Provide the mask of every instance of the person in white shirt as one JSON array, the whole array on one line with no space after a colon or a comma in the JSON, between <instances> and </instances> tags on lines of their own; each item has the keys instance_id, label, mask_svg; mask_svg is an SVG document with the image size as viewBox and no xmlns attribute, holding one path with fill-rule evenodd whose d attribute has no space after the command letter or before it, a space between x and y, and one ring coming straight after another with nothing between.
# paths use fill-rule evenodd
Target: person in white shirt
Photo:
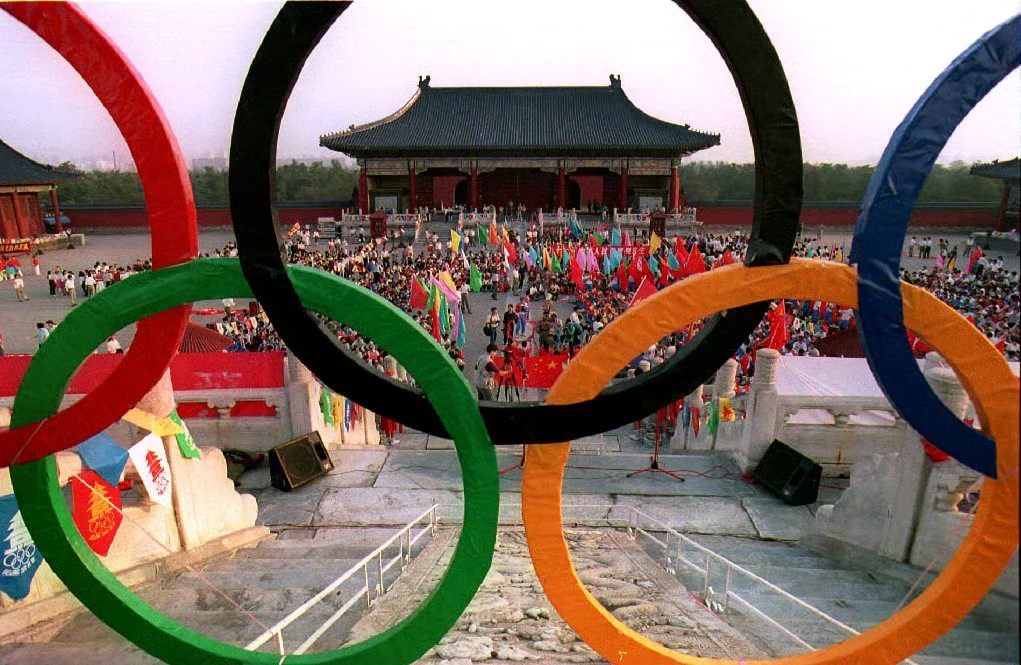
<instances>
[{"instance_id":1,"label":"person in white shirt","mask_svg":"<svg viewBox=\"0 0 1021 665\"><path fill-rule=\"evenodd\" d=\"M109 354L122 353L123 350L121 345L115 337L110 336L105 344L106 348L106 352Z\"/></svg>"}]
</instances>

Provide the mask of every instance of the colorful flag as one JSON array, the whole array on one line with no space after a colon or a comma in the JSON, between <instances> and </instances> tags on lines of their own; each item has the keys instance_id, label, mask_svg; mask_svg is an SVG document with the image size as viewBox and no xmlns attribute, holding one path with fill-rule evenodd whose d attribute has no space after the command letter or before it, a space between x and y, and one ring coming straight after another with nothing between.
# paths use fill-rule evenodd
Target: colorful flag
<instances>
[{"instance_id":1,"label":"colorful flag","mask_svg":"<svg viewBox=\"0 0 1021 665\"><path fill-rule=\"evenodd\" d=\"M699 434L701 423L701 408L692 406L690 409L691 415L691 424L694 435L696 438Z\"/></svg>"},{"instance_id":2,"label":"colorful flag","mask_svg":"<svg viewBox=\"0 0 1021 665\"><path fill-rule=\"evenodd\" d=\"M409 309L426 309L428 305L429 295L425 288L417 277L413 277L411 281L409 304Z\"/></svg>"},{"instance_id":3,"label":"colorful flag","mask_svg":"<svg viewBox=\"0 0 1021 665\"><path fill-rule=\"evenodd\" d=\"M653 231L651 234L649 248L650 256L654 255L661 246L662 242L659 236Z\"/></svg>"},{"instance_id":4,"label":"colorful flag","mask_svg":"<svg viewBox=\"0 0 1021 665\"><path fill-rule=\"evenodd\" d=\"M636 291L629 304L628 309L639 302L657 293L657 289L655 285L643 276Z\"/></svg>"},{"instance_id":5,"label":"colorful flag","mask_svg":"<svg viewBox=\"0 0 1021 665\"><path fill-rule=\"evenodd\" d=\"M550 267L551 272L555 274L559 274L563 272L558 254L555 250L551 255L551 269Z\"/></svg>"},{"instance_id":6,"label":"colorful flag","mask_svg":"<svg viewBox=\"0 0 1021 665\"><path fill-rule=\"evenodd\" d=\"M718 428L719 420L719 407L716 399L709 401L708 408L709 412L707 426L708 430L710 434L715 434Z\"/></svg>"},{"instance_id":7,"label":"colorful flag","mask_svg":"<svg viewBox=\"0 0 1021 665\"><path fill-rule=\"evenodd\" d=\"M482 276L480 271L473 262L470 266L469 288L472 292L476 293L481 290L482 282Z\"/></svg>"},{"instance_id":8,"label":"colorful flag","mask_svg":"<svg viewBox=\"0 0 1021 665\"><path fill-rule=\"evenodd\" d=\"M336 426L333 416L331 394L327 388L323 387L321 390L320 398L319 402L320 410L323 416L325 424L332 427Z\"/></svg>"},{"instance_id":9,"label":"colorful flag","mask_svg":"<svg viewBox=\"0 0 1021 665\"><path fill-rule=\"evenodd\" d=\"M489 243L496 245L500 244L500 238L498 230L496 225L495 220L490 222L488 237Z\"/></svg>"},{"instance_id":10,"label":"colorful flag","mask_svg":"<svg viewBox=\"0 0 1021 665\"><path fill-rule=\"evenodd\" d=\"M612 264L610 260L609 253L603 257L603 271L605 275L610 275L613 269Z\"/></svg>"},{"instance_id":11,"label":"colorful flag","mask_svg":"<svg viewBox=\"0 0 1021 665\"><path fill-rule=\"evenodd\" d=\"M79 444L77 451L83 462L88 468L93 470L105 480L112 485L118 484L128 459L128 452L119 445L106 433L102 432Z\"/></svg>"},{"instance_id":12,"label":"colorful flag","mask_svg":"<svg viewBox=\"0 0 1021 665\"><path fill-rule=\"evenodd\" d=\"M182 432L180 427L168 418L159 418L154 415L136 408L133 408L122 416L122 419L141 428L160 436L168 436L178 434Z\"/></svg>"},{"instance_id":13,"label":"colorful flag","mask_svg":"<svg viewBox=\"0 0 1021 665\"><path fill-rule=\"evenodd\" d=\"M613 228L611 231L611 239L610 244L613 246L620 246L623 244L622 241L621 233L619 228Z\"/></svg>"},{"instance_id":14,"label":"colorful flag","mask_svg":"<svg viewBox=\"0 0 1021 665\"><path fill-rule=\"evenodd\" d=\"M487 230L485 226L479 224L477 227L478 240L480 245L485 245L489 243L489 238Z\"/></svg>"},{"instance_id":15,"label":"colorful flag","mask_svg":"<svg viewBox=\"0 0 1021 665\"><path fill-rule=\"evenodd\" d=\"M686 248L683 240L681 236L677 236L675 240L675 251L674 253L678 261L682 267L686 265L689 258L689 254Z\"/></svg>"},{"instance_id":16,"label":"colorful flag","mask_svg":"<svg viewBox=\"0 0 1021 665\"><path fill-rule=\"evenodd\" d=\"M658 276L660 275L659 263L655 257L656 256L650 256L648 260L648 264L649 270L653 275Z\"/></svg>"},{"instance_id":17,"label":"colorful flag","mask_svg":"<svg viewBox=\"0 0 1021 665\"><path fill-rule=\"evenodd\" d=\"M956 269L956 255L952 254L947 262L946 269L948 273L953 273Z\"/></svg>"},{"instance_id":18,"label":"colorful flag","mask_svg":"<svg viewBox=\"0 0 1021 665\"><path fill-rule=\"evenodd\" d=\"M686 265L686 275L692 275L702 273L706 271L706 265L703 257L698 247L697 243L693 243L692 248L689 253L688 259Z\"/></svg>"},{"instance_id":19,"label":"colorful flag","mask_svg":"<svg viewBox=\"0 0 1021 665\"><path fill-rule=\"evenodd\" d=\"M107 555L123 519L121 496L117 489L92 470L86 470L79 476L72 476L70 481L72 492L73 511L72 516L77 529L91 549L101 556Z\"/></svg>"},{"instance_id":20,"label":"colorful flag","mask_svg":"<svg viewBox=\"0 0 1021 665\"><path fill-rule=\"evenodd\" d=\"M24 599L29 593L32 579L42 561L42 555L38 551L29 532L13 495L0 496L0 590L14 600Z\"/></svg>"},{"instance_id":21,"label":"colorful flag","mask_svg":"<svg viewBox=\"0 0 1021 665\"><path fill-rule=\"evenodd\" d=\"M569 216L568 219L568 225L571 236L575 238L580 238L582 235L582 230L580 226L573 218Z\"/></svg>"},{"instance_id":22,"label":"colorful flag","mask_svg":"<svg viewBox=\"0 0 1021 665\"><path fill-rule=\"evenodd\" d=\"M736 414L732 406L729 398L720 397L719 400L719 417L721 421L728 422L736 420Z\"/></svg>"},{"instance_id":23,"label":"colorful flag","mask_svg":"<svg viewBox=\"0 0 1021 665\"><path fill-rule=\"evenodd\" d=\"M457 348L463 350L466 344L466 337L465 316L457 315L457 333L456 340Z\"/></svg>"},{"instance_id":24,"label":"colorful flag","mask_svg":"<svg viewBox=\"0 0 1021 665\"><path fill-rule=\"evenodd\" d=\"M448 301L446 294L440 293L439 317L440 329L442 334L445 335L449 332L450 326L450 315Z\"/></svg>"},{"instance_id":25,"label":"colorful flag","mask_svg":"<svg viewBox=\"0 0 1021 665\"><path fill-rule=\"evenodd\" d=\"M631 246L633 244L631 235L629 231L625 229L624 232L623 244L627 247Z\"/></svg>"},{"instance_id":26,"label":"colorful flag","mask_svg":"<svg viewBox=\"0 0 1021 665\"><path fill-rule=\"evenodd\" d=\"M597 231L592 236L598 245L606 245L607 241L606 237L599 231Z\"/></svg>"},{"instance_id":27,"label":"colorful flag","mask_svg":"<svg viewBox=\"0 0 1021 665\"><path fill-rule=\"evenodd\" d=\"M767 314L770 330L769 337L761 346L779 351L789 342L789 332L786 317L785 302L781 300L776 308L772 310Z\"/></svg>"},{"instance_id":28,"label":"colorful flag","mask_svg":"<svg viewBox=\"0 0 1021 665\"><path fill-rule=\"evenodd\" d=\"M729 248L723 254L716 262L713 267L713 269L724 267L724 266L733 264L735 261Z\"/></svg>"},{"instance_id":29,"label":"colorful flag","mask_svg":"<svg viewBox=\"0 0 1021 665\"><path fill-rule=\"evenodd\" d=\"M577 288L579 292L583 291L585 287L583 275L583 270L581 266L580 249L574 260L570 262L571 279Z\"/></svg>"},{"instance_id":30,"label":"colorful flag","mask_svg":"<svg viewBox=\"0 0 1021 665\"><path fill-rule=\"evenodd\" d=\"M509 243L510 241L509 237L508 232L505 225L501 224L501 229L502 239L504 243Z\"/></svg>"},{"instance_id":31,"label":"colorful flag","mask_svg":"<svg viewBox=\"0 0 1021 665\"><path fill-rule=\"evenodd\" d=\"M175 408L168 417L181 428L182 433L174 435L176 439L181 455L185 458L192 459L201 459L201 453L188 429L186 424L180 418Z\"/></svg>"},{"instance_id":32,"label":"colorful flag","mask_svg":"<svg viewBox=\"0 0 1021 665\"><path fill-rule=\"evenodd\" d=\"M450 248L452 252L456 254L460 251L460 245L462 238L454 229L450 229Z\"/></svg>"},{"instance_id":33,"label":"colorful flag","mask_svg":"<svg viewBox=\"0 0 1021 665\"><path fill-rule=\"evenodd\" d=\"M976 245L970 255L965 272L965 274L971 274L976 263L983 255L981 248Z\"/></svg>"},{"instance_id":34,"label":"colorful flag","mask_svg":"<svg viewBox=\"0 0 1021 665\"><path fill-rule=\"evenodd\" d=\"M434 279L430 286L429 293L426 305L426 309L434 309L438 307L439 291Z\"/></svg>"},{"instance_id":35,"label":"colorful flag","mask_svg":"<svg viewBox=\"0 0 1021 665\"><path fill-rule=\"evenodd\" d=\"M621 258L616 271L616 275L619 287L622 291L629 287L629 279L624 260Z\"/></svg>"},{"instance_id":36,"label":"colorful flag","mask_svg":"<svg viewBox=\"0 0 1021 665\"><path fill-rule=\"evenodd\" d=\"M673 253L667 252L667 262L669 270L676 275L676 273L682 268L677 258Z\"/></svg>"},{"instance_id":37,"label":"colorful flag","mask_svg":"<svg viewBox=\"0 0 1021 665\"><path fill-rule=\"evenodd\" d=\"M152 501L168 508L172 508L172 481L167 461L167 457L162 438L155 434L151 433L129 449L128 453Z\"/></svg>"}]
</instances>

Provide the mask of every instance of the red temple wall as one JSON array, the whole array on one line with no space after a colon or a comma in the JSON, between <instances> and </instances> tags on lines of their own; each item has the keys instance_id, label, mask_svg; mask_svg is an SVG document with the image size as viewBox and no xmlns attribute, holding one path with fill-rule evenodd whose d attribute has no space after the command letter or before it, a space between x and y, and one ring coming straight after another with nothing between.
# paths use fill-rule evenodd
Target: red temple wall
<instances>
[{"instance_id":1,"label":"red temple wall","mask_svg":"<svg viewBox=\"0 0 1021 665\"><path fill-rule=\"evenodd\" d=\"M985 228L994 226L997 210L995 206L976 208L916 208L909 223L915 227L948 228ZM148 228L148 217L144 208L95 208L79 209L72 206L61 210L70 217L72 229L105 229ZM801 220L807 231L820 224L827 227L853 227L858 215L858 207L813 207L811 203L802 209ZM752 217L751 205L711 206L690 202L698 208L698 219L707 225L750 225ZM598 175L571 175L571 179L577 182L582 189L582 205L591 197L600 199L612 209L616 204L618 179L612 176L604 178ZM419 177L420 204L428 205L430 198L424 198L430 185L420 186L423 181L431 181L431 203L438 206L441 200L449 207L453 201L453 190L459 180L467 180L467 175ZM289 226L297 222L314 223L319 216L340 218L342 208L335 206L317 207L280 207L279 212L281 226ZM199 227L221 227L230 225L230 214L227 208L198 208ZM0 222L6 235L16 235L10 195L0 195ZM555 202L555 180L551 177L549 191L545 194L551 201L544 208L550 210ZM480 194L482 202L491 203L490 194L483 190ZM600 192L599 180L605 181Z\"/></svg>"},{"instance_id":2,"label":"red temple wall","mask_svg":"<svg viewBox=\"0 0 1021 665\"><path fill-rule=\"evenodd\" d=\"M480 190L479 195L480 206L488 204L506 207L511 202L524 205L529 211L540 207L546 210L554 209L556 200L555 174L533 171L495 171L479 175Z\"/></svg>"},{"instance_id":3,"label":"red temple wall","mask_svg":"<svg viewBox=\"0 0 1021 665\"><path fill-rule=\"evenodd\" d=\"M78 208L61 206L61 212L71 218L71 226L75 229L126 228L142 228L150 226L146 209L141 207L121 208ZM278 207L279 218L281 226L290 226L296 222L313 223L320 217L333 217L339 220L343 209L338 206L324 206L320 207ZM231 226L230 210L226 208L206 208L198 207L197 212L198 226L203 227Z\"/></svg>"},{"instance_id":4,"label":"red temple wall","mask_svg":"<svg viewBox=\"0 0 1021 665\"><path fill-rule=\"evenodd\" d=\"M569 175L569 179L577 183L580 189L580 203L582 208L587 207L590 202L594 200L601 204L604 202L604 176L600 174L595 174L591 175Z\"/></svg>"},{"instance_id":5,"label":"red temple wall","mask_svg":"<svg viewBox=\"0 0 1021 665\"><path fill-rule=\"evenodd\" d=\"M976 228L991 227L995 222L996 210L990 209L916 208L912 213L909 226L923 228ZM807 232L820 225L827 227L853 227L860 211L856 207L840 208L826 208L805 206L801 211L800 220ZM748 206L711 206L697 207L697 219L706 225L733 225L750 226L752 221L752 208Z\"/></svg>"},{"instance_id":6,"label":"red temple wall","mask_svg":"<svg viewBox=\"0 0 1021 665\"><path fill-rule=\"evenodd\" d=\"M433 206L438 208L442 206L451 207L454 205L455 197L455 189L459 183L468 179L468 176L462 175L434 175L429 178L432 185L432 198L431 202ZM418 179L423 180L428 179L423 177Z\"/></svg>"}]
</instances>

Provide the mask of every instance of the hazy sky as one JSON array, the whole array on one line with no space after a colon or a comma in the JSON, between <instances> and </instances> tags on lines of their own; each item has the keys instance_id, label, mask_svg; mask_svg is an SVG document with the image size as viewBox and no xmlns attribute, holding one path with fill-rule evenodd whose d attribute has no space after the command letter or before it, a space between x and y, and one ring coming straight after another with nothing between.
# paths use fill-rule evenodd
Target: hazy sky
<instances>
[{"instance_id":1,"label":"hazy sky","mask_svg":"<svg viewBox=\"0 0 1021 665\"><path fill-rule=\"evenodd\" d=\"M621 74L625 92L642 109L659 118L722 134L722 145L699 153L695 159L750 161L753 153L733 80L708 40L670 0L517 0L511 4L471 0L361 0L343 14L308 61L283 120L278 156L337 156L318 146L318 135L379 118L397 109L414 93L418 75L431 74L433 86L506 85L607 85L609 73ZM791 85L799 117L806 161L875 163L900 120L933 79L969 44L1018 10L1018 0L857 0L750 0L779 52ZM248 65L280 4L247 2L167 3L85 3L85 11L113 38L140 71L162 105L188 158L223 155L227 151L235 107ZM0 65L5 92L0 97L0 137L32 157L49 162L128 152L108 116L70 67L22 25L0 11ZM961 125L939 161L984 160L1017 156L1021 147L1021 83L1016 73L995 89Z\"/></svg>"}]
</instances>

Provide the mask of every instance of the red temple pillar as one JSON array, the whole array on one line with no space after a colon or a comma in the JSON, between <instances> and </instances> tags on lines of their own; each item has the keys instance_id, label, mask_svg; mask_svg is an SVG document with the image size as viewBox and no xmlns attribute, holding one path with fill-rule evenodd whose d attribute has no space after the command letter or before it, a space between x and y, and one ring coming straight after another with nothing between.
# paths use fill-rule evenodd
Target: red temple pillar
<instances>
[{"instance_id":1,"label":"red temple pillar","mask_svg":"<svg viewBox=\"0 0 1021 665\"><path fill-rule=\"evenodd\" d=\"M470 170L469 197L469 207L472 211L478 209L478 172L477 165L473 163Z\"/></svg>"},{"instance_id":2,"label":"red temple pillar","mask_svg":"<svg viewBox=\"0 0 1021 665\"><path fill-rule=\"evenodd\" d=\"M1006 217L1006 212L1010 198L1012 183L1006 180L1004 184L1004 189L999 210L995 221L994 230L999 231L1003 230L1003 224Z\"/></svg>"},{"instance_id":3,"label":"red temple pillar","mask_svg":"<svg viewBox=\"0 0 1021 665\"><path fill-rule=\"evenodd\" d=\"M19 238L29 238L20 206L19 196L16 190L11 194L12 198L15 221L17 231Z\"/></svg>"},{"instance_id":4,"label":"red temple pillar","mask_svg":"<svg viewBox=\"0 0 1021 665\"><path fill-rule=\"evenodd\" d=\"M679 211L680 205L680 191L679 168L676 164L671 167L671 174L669 200L669 211Z\"/></svg>"},{"instance_id":5,"label":"red temple pillar","mask_svg":"<svg viewBox=\"0 0 1021 665\"><path fill-rule=\"evenodd\" d=\"M559 208L563 209L567 209L566 194L566 177L565 170L562 166L558 168L558 179L557 202Z\"/></svg>"},{"instance_id":6,"label":"red temple pillar","mask_svg":"<svg viewBox=\"0 0 1021 665\"><path fill-rule=\"evenodd\" d=\"M621 169L620 179L619 208L621 212L626 212L628 208L627 184L628 169L626 165Z\"/></svg>"},{"instance_id":7,"label":"red temple pillar","mask_svg":"<svg viewBox=\"0 0 1021 665\"><path fill-rule=\"evenodd\" d=\"M408 173L409 177L409 204L410 212L412 213L416 212L417 204L416 177L415 168L413 164L410 164Z\"/></svg>"},{"instance_id":8,"label":"red temple pillar","mask_svg":"<svg viewBox=\"0 0 1021 665\"><path fill-rule=\"evenodd\" d=\"M61 219L61 217L55 185L51 185L50 191L51 205L55 219L56 229L57 233L63 233L63 229Z\"/></svg>"},{"instance_id":9,"label":"red temple pillar","mask_svg":"<svg viewBox=\"0 0 1021 665\"><path fill-rule=\"evenodd\" d=\"M366 166L363 165L360 170L358 193L358 198L359 214L367 214L369 210L368 178Z\"/></svg>"}]
</instances>

